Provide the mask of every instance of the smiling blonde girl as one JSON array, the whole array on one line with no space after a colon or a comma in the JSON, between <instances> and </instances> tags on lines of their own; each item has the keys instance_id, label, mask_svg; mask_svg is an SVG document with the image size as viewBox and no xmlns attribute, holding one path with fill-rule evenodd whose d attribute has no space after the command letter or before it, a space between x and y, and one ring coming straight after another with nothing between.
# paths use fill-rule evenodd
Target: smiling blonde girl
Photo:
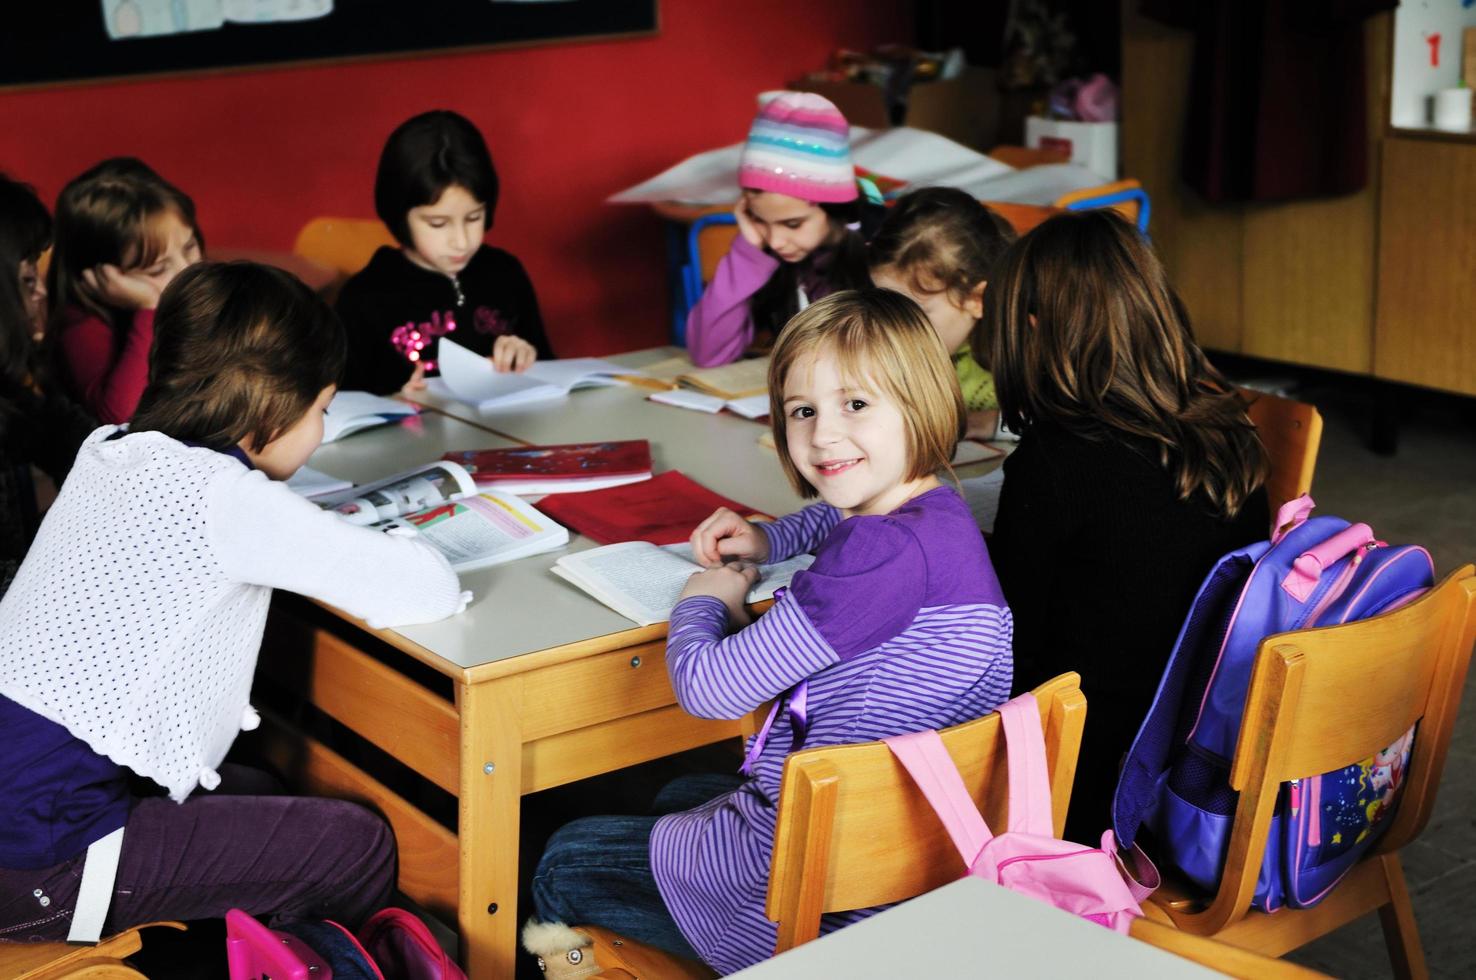
<instances>
[{"instance_id":1,"label":"smiling blonde girl","mask_svg":"<svg viewBox=\"0 0 1476 980\"><path fill-rule=\"evenodd\" d=\"M868 289L834 294L799 314L779 337L770 364L771 418L783 468L798 493L821 501L772 524L753 524L721 509L693 531L694 552L710 569L693 575L672 615L666 657L680 705L698 717L738 719L775 699L769 722L748 745L744 776L683 777L662 790L652 816L584 818L561 829L551 840L532 882L536 909L543 919L602 925L667 950L700 957L725 974L770 956L777 929L763 914L784 756L802 747L848 743L952 724L986 713L1007 698L1012 674L1011 618L977 527L959 494L934 475L948 465L963 424L962 405L945 351L916 303L891 291ZM816 559L752 624L743 603L760 561L782 560L812 550ZM824 932L871 914L864 910L824 917Z\"/></svg>"}]
</instances>

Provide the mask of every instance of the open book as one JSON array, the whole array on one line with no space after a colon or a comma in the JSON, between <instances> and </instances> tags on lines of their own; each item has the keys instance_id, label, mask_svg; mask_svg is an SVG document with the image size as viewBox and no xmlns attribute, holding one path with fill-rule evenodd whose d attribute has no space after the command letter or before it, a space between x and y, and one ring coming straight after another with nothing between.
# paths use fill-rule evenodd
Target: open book
<instances>
[{"instance_id":1,"label":"open book","mask_svg":"<svg viewBox=\"0 0 1476 980\"><path fill-rule=\"evenodd\" d=\"M768 416L770 409L769 397L766 391L743 398L727 399L693 390L673 389L654 392L647 396L650 401L714 414L726 409L750 420L754 420Z\"/></svg>"},{"instance_id":2,"label":"open book","mask_svg":"<svg viewBox=\"0 0 1476 980\"><path fill-rule=\"evenodd\" d=\"M660 546L640 541L629 541L563 556L550 568L553 573L565 579L617 612L642 626L668 621L687 579L703 568L693 561L690 544ZM795 573L810 566L814 557L805 553L780 563L760 567L761 577L750 590L746 601L751 603L772 597L777 589L788 586Z\"/></svg>"},{"instance_id":3,"label":"open book","mask_svg":"<svg viewBox=\"0 0 1476 980\"><path fill-rule=\"evenodd\" d=\"M392 422L417 413L416 407L405 402L360 391L339 391L334 396L324 414L324 428L323 443L332 442L344 436L362 429Z\"/></svg>"},{"instance_id":4,"label":"open book","mask_svg":"<svg viewBox=\"0 0 1476 980\"><path fill-rule=\"evenodd\" d=\"M769 358L765 357L741 360L726 365L702 369L693 369L678 376L676 380L686 386L729 402L767 393Z\"/></svg>"},{"instance_id":5,"label":"open book","mask_svg":"<svg viewBox=\"0 0 1476 980\"><path fill-rule=\"evenodd\" d=\"M568 530L516 497L494 491L479 492L469 473L457 463L442 460L314 502L352 523L395 533L419 536L445 555L457 572L479 568L563 547L569 540Z\"/></svg>"},{"instance_id":6,"label":"open book","mask_svg":"<svg viewBox=\"0 0 1476 980\"><path fill-rule=\"evenodd\" d=\"M585 358L539 361L522 373L496 371L488 359L444 337L439 340L439 378L427 379L427 391L472 405L481 410L509 409L568 395L575 388L621 384L627 376L637 376L639 372L602 359Z\"/></svg>"}]
</instances>

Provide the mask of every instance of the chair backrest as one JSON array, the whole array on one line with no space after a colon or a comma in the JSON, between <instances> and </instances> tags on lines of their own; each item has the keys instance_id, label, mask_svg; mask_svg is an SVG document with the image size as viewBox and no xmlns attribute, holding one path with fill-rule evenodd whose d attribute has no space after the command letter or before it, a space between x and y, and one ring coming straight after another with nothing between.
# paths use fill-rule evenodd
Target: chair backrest
<instances>
[{"instance_id":1,"label":"chair backrest","mask_svg":"<svg viewBox=\"0 0 1476 980\"><path fill-rule=\"evenodd\" d=\"M397 244L386 227L376 219L358 219L323 216L311 219L300 229L293 247L293 253L337 270L344 279L364 268L380 246Z\"/></svg>"},{"instance_id":2,"label":"chair backrest","mask_svg":"<svg viewBox=\"0 0 1476 980\"><path fill-rule=\"evenodd\" d=\"M817 937L822 913L869 907L911 898L964 875L956 847L910 776L882 741L853 745L824 747L793 753L786 762L781 785L766 914L780 926L776 953ZM1059 835L1064 825L1087 708L1076 673L1066 673L1034 689L1045 733L1047 760L1051 778L1054 830ZM1006 826L1007 787L1003 730L997 712L940 732L970 794L991 826Z\"/></svg>"},{"instance_id":3,"label":"chair backrest","mask_svg":"<svg viewBox=\"0 0 1476 980\"><path fill-rule=\"evenodd\" d=\"M1240 389L1250 402L1248 412L1266 450L1270 467L1266 488L1272 515L1287 501L1310 492L1323 428L1322 417L1314 405L1248 389Z\"/></svg>"},{"instance_id":4,"label":"chair backrest","mask_svg":"<svg viewBox=\"0 0 1476 980\"><path fill-rule=\"evenodd\" d=\"M1066 193L1053 202L1055 206L1071 211L1108 208L1115 210L1126 219L1134 223L1140 232L1147 234L1151 215L1151 201L1139 182L1132 178Z\"/></svg>"},{"instance_id":5,"label":"chair backrest","mask_svg":"<svg viewBox=\"0 0 1476 980\"><path fill-rule=\"evenodd\" d=\"M1272 635L1260 644L1229 782L1240 793L1220 889L1206 914L1211 933L1245 915L1254 894L1280 786L1288 780L1336 770L1355 763L1390 744L1419 722L1402 799L1389 829L1375 849L1380 852L1396 851L1422 831L1434 804L1476 635L1476 569L1466 564L1416 601L1383 615L1345 625Z\"/></svg>"}]
</instances>

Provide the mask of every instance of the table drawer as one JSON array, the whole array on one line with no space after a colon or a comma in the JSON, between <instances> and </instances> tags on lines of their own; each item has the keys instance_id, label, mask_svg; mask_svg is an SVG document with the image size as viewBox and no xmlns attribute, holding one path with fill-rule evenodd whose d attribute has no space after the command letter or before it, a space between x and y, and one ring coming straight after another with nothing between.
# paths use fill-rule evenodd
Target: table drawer
<instances>
[{"instance_id":1,"label":"table drawer","mask_svg":"<svg viewBox=\"0 0 1476 980\"><path fill-rule=\"evenodd\" d=\"M521 715L524 742L675 704L675 696L668 680L664 639L533 671L523 677Z\"/></svg>"}]
</instances>

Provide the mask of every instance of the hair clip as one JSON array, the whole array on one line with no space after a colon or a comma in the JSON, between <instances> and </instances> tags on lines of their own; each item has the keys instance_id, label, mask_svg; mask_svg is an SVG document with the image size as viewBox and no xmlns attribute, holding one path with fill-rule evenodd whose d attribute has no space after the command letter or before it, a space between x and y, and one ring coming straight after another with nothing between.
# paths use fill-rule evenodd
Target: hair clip
<instances>
[{"instance_id":1,"label":"hair clip","mask_svg":"<svg viewBox=\"0 0 1476 980\"><path fill-rule=\"evenodd\" d=\"M859 232L861 229L862 225L860 221L848 222L845 227L848 231Z\"/></svg>"}]
</instances>

